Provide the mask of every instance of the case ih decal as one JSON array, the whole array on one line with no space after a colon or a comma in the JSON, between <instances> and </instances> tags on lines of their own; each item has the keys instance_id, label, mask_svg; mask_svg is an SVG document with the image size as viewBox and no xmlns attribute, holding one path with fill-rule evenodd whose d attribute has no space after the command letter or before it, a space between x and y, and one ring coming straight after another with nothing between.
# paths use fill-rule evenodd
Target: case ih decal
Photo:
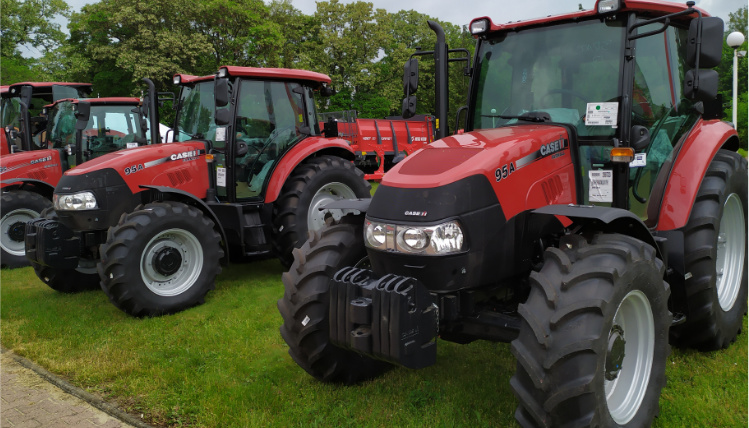
<instances>
[{"instance_id":1,"label":"case ih decal","mask_svg":"<svg viewBox=\"0 0 749 428\"><path fill-rule=\"evenodd\" d=\"M561 139L542 145L540 149L516 161L503 165L495 170L495 178L497 182L507 178L515 171L536 161L544 158L550 156L554 159L564 155L566 153L563 151L569 148L569 142L565 139Z\"/></svg>"},{"instance_id":2,"label":"case ih decal","mask_svg":"<svg viewBox=\"0 0 749 428\"><path fill-rule=\"evenodd\" d=\"M205 150L200 149L198 150L192 150L174 154L167 157L162 158L142 164L133 165L125 168L124 173L125 175L129 175L147 168L156 166L168 162L181 160L184 162L196 160L200 155L205 153Z\"/></svg>"}]
</instances>

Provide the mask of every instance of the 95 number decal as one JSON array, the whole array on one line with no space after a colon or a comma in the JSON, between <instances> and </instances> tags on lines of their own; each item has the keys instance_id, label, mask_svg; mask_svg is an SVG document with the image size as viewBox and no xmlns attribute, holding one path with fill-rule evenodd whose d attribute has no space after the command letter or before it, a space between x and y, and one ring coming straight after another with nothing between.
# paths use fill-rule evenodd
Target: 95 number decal
<instances>
[{"instance_id":1,"label":"95 number decal","mask_svg":"<svg viewBox=\"0 0 749 428\"><path fill-rule=\"evenodd\" d=\"M516 169L513 161L508 164L506 164L499 168L495 169L495 175L496 183L510 176Z\"/></svg>"}]
</instances>

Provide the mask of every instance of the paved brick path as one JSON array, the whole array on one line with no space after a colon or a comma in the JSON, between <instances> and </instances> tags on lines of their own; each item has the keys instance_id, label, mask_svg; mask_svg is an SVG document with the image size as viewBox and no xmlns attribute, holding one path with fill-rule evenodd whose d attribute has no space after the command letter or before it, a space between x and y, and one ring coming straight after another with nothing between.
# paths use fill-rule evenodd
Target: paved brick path
<instances>
[{"instance_id":1,"label":"paved brick path","mask_svg":"<svg viewBox=\"0 0 749 428\"><path fill-rule=\"evenodd\" d=\"M93 402L97 402L100 407L110 407L93 396L58 379L54 379L51 374L26 360L22 366L10 352L3 352L0 357L0 428L33 428L37 427L52 428L86 427L115 428L139 426L148 426L135 420L135 425L128 424L93 406L87 402L65 391L45 378L51 379L66 389ZM116 409L110 409L110 413L117 413ZM36 371L23 366L33 367ZM42 373L45 377L40 376L37 372Z\"/></svg>"}]
</instances>

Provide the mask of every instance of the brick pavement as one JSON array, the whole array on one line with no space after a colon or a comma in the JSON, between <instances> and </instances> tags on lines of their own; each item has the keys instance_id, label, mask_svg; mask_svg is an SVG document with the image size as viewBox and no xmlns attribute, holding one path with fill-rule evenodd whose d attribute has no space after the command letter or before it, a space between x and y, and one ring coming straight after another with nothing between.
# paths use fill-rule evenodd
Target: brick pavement
<instances>
[{"instance_id":1,"label":"brick pavement","mask_svg":"<svg viewBox=\"0 0 749 428\"><path fill-rule=\"evenodd\" d=\"M4 350L0 356L0 428L66 428L73 427L110 428L149 427L147 425L105 403L96 397L70 385L29 361L16 356L9 351ZM134 425L124 422L120 419L129 419ZM101 407L109 411L104 412ZM112 417L114 413L118 418Z\"/></svg>"}]
</instances>

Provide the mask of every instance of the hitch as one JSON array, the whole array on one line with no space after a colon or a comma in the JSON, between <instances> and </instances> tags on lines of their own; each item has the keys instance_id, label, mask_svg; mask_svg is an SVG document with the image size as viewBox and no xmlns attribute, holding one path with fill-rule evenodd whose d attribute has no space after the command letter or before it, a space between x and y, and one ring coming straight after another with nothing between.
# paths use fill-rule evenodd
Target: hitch
<instances>
[{"instance_id":1,"label":"hitch","mask_svg":"<svg viewBox=\"0 0 749 428\"><path fill-rule=\"evenodd\" d=\"M436 362L436 338L438 330L438 308L434 299L423 284L416 279L389 274L377 279L370 270L347 267L336 273L330 283L329 333L331 341L337 346L345 348L383 360L415 369L431 366Z\"/></svg>"}]
</instances>

